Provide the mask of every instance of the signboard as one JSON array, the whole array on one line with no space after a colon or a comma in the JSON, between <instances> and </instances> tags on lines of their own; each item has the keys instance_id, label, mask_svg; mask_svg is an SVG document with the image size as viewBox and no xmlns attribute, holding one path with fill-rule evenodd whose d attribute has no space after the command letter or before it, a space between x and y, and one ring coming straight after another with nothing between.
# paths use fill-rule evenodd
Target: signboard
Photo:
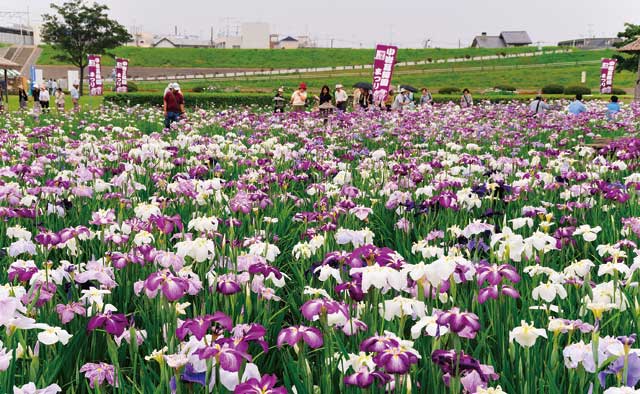
<instances>
[{"instance_id":1,"label":"signboard","mask_svg":"<svg viewBox=\"0 0 640 394\"><path fill-rule=\"evenodd\" d=\"M127 86L128 59L116 58L116 75L115 84L117 93L125 93L128 91Z\"/></svg>"},{"instance_id":2,"label":"signboard","mask_svg":"<svg viewBox=\"0 0 640 394\"><path fill-rule=\"evenodd\" d=\"M30 68L30 77L31 87L35 87L37 84L36 68L33 64Z\"/></svg>"},{"instance_id":3,"label":"signboard","mask_svg":"<svg viewBox=\"0 0 640 394\"><path fill-rule=\"evenodd\" d=\"M378 44L376 48L373 67L373 97L374 103L380 103L385 101L389 93L392 78L393 70L397 57L398 47Z\"/></svg>"},{"instance_id":4,"label":"signboard","mask_svg":"<svg viewBox=\"0 0 640 394\"><path fill-rule=\"evenodd\" d=\"M601 73L600 94L611 94L613 86L613 81L617 60L613 59L602 59Z\"/></svg>"},{"instance_id":5,"label":"signboard","mask_svg":"<svg viewBox=\"0 0 640 394\"><path fill-rule=\"evenodd\" d=\"M68 70L67 73L68 82L69 86L73 86L74 83L80 83L79 78L79 72L76 70Z\"/></svg>"},{"instance_id":6,"label":"signboard","mask_svg":"<svg viewBox=\"0 0 640 394\"><path fill-rule=\"evenodd\" d=\"M89 94L92 96L101 96L103 93L103 81L101 73L101 57L98 55L88 55L88 69L89 77L88 75L89 85Z\"/></svg>"}]
</instances>

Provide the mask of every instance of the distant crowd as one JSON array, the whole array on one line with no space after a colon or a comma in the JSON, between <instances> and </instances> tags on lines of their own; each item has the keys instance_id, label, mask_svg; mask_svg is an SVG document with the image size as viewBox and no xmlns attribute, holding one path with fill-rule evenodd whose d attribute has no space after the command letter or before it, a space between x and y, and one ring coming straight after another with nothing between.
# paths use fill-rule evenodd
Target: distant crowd
<instances>
[{"instance_id":1,"label":"distant crowd","mask_svg":"<svg viewBox=\"0 0 640 394\"><path fill-rule=\"evenodd\" d=\"M322 113L327 113L332 110L346 111L349 101L354 110L362 110L366 111L374 108L389 111L401 111L406 108L415 108L419 106L433 105L435 99L427 87L421 89L421 95L418 100L414 100L414 94L417 90L410 87L400 87L398 95L392 88L384 100L379 102L374 101L372 91L366 87L356 87L350 98L343 85L336 85L333 95L326 84L322 87L319 95L309 96L306 83L301 83L298 88L292 94L289 100L285 100L283 87L278 89L273 99L274 103L273 113L280 113L285 112L288 101L292 112L303 112L315 102L315 107ZM533 116L537 116L549 110L561 108L553 108L542 96L538 96L530 103L529 108ZM577 94L566 110L569 114L578 115L587 111L582 94ZM474 100L470 90L465 88L460 97L459 104L460 108L470 108L474 106ZM621 110L618 97L613 95L607 106L607 115L610 119Z\"/></svg>"}]
</instances>

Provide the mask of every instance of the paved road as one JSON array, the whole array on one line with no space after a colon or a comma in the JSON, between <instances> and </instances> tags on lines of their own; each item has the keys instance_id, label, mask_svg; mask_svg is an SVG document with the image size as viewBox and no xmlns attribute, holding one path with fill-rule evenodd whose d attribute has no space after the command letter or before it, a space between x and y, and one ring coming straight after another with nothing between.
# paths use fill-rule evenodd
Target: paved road
<instances>
[{"instance_id":1,"label":"paved road","mask_svg":"<svg viewBox=\"0 0 640 394\"><path fill-rule=\"evenodd\" d=\"M168 76L183 75L206 74L256 71L256 69L245 68L241 69L215 68L174 68L152 67L130 67L128 71L128 78ZM45 79L51 78L58 79L67 79L67 70L78 70L69 66L59 66L37 65L36 67L43 70L43 75ZM103 77L110 77L112 67L106 66L102 66ZM86 76L86 68L85 70L85 78Z\"/></svg>"}]
</instances>

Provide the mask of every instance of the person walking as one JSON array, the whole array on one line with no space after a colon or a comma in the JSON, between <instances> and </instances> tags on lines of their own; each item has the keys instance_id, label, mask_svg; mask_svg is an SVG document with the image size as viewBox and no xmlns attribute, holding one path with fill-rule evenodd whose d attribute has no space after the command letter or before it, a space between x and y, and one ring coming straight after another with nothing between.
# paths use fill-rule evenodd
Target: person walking
<instances>
[{"instance_id":1,"label":"person walking","mask_svg":"<svg viewBox=\"0 0 640 394\"><path fill-rule=\"evenodd\" d=\"M72 100L73 106L73 111L75 112L79 112L79 100L80 96L79 91L79 86L78 82L74 82L73 85L70 90L70 95Z\"/></svg>"},{"instance_id":2,"label":"person walking","mask_svg":"<svg viewBox=\"0 0 640 394\"><path fill-rule=\"evenodd\" d=\"M58 85L57 81L52 79L51 84L52 88L51 89L51 95L54 96L58 89Z\"/></svg>"},{"instance_id":3,"label":"person walking","mask_svg":"<svg viewBox=\"0 0 640 394\"><path fill-rule=\"evenodd\" d=\"M432 105L433 103L433 96L426 87L421 89L421 91L422 95L421 95L419 104L422 106L427 105Z\"/></svg>"},{"instance_id":4,"label":"person walking","mask_svg":"<svg viewBox=\"0 0 640 394\"><path fill-rule=\"evenodd\" d=\"M471 94L469 90L465 88L463 91L463 95L461 96L460 105L463 108L469 108L473 106L473 99Z\"/></svg>"},{"instance_id":5,"label":"person walking","mask_svg":"<svg viewBox=\"0 0 640 394\"><path fill-rule=\"evenodd\" d=\"M337 84L336 86L335 95L335 99L336 107L341 111L346 111L347 107L348 95L342 84Z\"/></svg>"},{"instance_id":6,"label":"person walking","mask_svg":"<svg viewBox=\"0 0 640 394\"><path fill-rule=\"evenodd\" d=\"M607 105L607 119L610 120L614 119L616 114L620 112L621 108L619 103L619 99L616 95L612 95L610 101Z\"/></svg>"},{"instance_id":7,"label":"person walking","mask_svg":"<svg viewBox=\"0 0 640 394\"><path fill-rule=\"evenodd\" d=\"M20 86L18 91L19 105L20 110L23 110L27 108L28 100L28 96L23 86Z\"/></svg>"},{"instance_id":8,"label":"person walking","mask_svg":"<svg viewBox=\"0 0 640 394\"><path fill-rule=\"evenodd\" d=\"M65 94L61 88L58 88L55 94L55 102L58 113L64 113L65 111Z\"/></svg>"},{"instance_id":9,"label":"person walking","mask_svg":"<svg viewBox=\"0 0 640 394\"><path fill-rule=\"evenodd\" d=\"M551 109L551 107L547 104L545 98L544 100L542 96L538 96L529 104L529 109L533 116L537 116L544 113L544 111Z\"/></svg>"},{"instance_id":10,"label":"person walking","mask_svg":"<svg viewBox=\"0 0 640 394\"><path fill-rule=\"evenodd\" d=\"M570 103L568 108L568 112L573 115L579 115L587 111L586 107L582 101L583 97L581 93L577 93L574 101Z\"/></svg>"},{"instance_id":11,"label":"person walking","mask_svg":"<svg viewBox=\"0 0 640 394\"><path fill-rule=\"evenodd\" d=\"M278 88L275 95L273 99L274 105L274 113L283 113L285 108L285 99L283 96L284 89L281 87L279 88Z\"/></svg>"},{"instance_id":12,"label":"person walking","mask_svg":"<svg viewBox=\"0 0 640 394\"><path fill-rule=\"evenodd\" d=\"M163 108L164 112L165 120L164 124L166 129L170 128L171 124L177 121L179 117L180 111L180 107L178 101L174 92L173 84L171 84L168 90L164 96L163 102L164 102Z\"/></svg>"},{"instance_id":13,"label":"person walking","mask_svg":"<svg viewBox=\"0 0 640 394\"><path fill-rule=\"evenodd\" d=\"M53 80L50 78L49 78L46 83L42 88L48 90L50 97L54 93L52 89L53 87Z\"/></svg>"},{"instance_id":14,"label":"person walking","mask_svg":"<svg viewBox=\"0 0 640 394\"><path fill-rule=\"evenodd\" d=\"M293 92L290 102L292 106L294 112L305 112L305 109L307 101L307 87L306 83L302 82L297 90Z\"/></svg>"},{"instance_id":15,"label":"person walking","mask_svg":"<svg viewBox=\"0 0 640 394\"><path fill-rule=\"evenodd\" d=\"M49 92L46 87L47 86L43 85L42 88L39 93L39 100L41 108L43 113L47 112L48 113L49 112L50 96Z\"/></svg>"}]
</instances>

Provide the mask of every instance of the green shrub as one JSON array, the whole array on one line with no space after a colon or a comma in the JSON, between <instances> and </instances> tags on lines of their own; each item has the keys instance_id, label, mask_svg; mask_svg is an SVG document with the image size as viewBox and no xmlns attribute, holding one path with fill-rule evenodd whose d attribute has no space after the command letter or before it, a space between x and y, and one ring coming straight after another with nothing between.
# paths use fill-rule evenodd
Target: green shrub
<instances>
[{"instance_id":1,"label":"green shrub","mask_svg":"<svg viewBox=\"0 0 640 394\"><path fill-rule=\"evenodd\" d=\"M516 90L517 89L513 86L507 85L498 85L494 87L494 88L499 91L510 92L515 92Z\"/></svg>"},{"instance_id":2,"label":"green shrub","mask_svg":"<svg viewBox=\"0 0 640 394\"><path fill-rule=\"evenodd\" d=\"M250 93L241 94L235 93L195 93L193 94L185 94L185 105L189 107L218 107L239 106L256 105L263 106L272 104L272 94ZM104 100L117 105L124 106L144 105L159 106L163 106L163 98L162 93L139 92L137 93L115 94L105 94Z\"/></svg>"},{"instance_id":3,"label":"green shrub","mask_svg":"<svg viewBox=\"0 0 640 394\"><path fill-rule=\"evenodd\" d=\"M138 92L139 90L138 86L135 82L131 81L127 81L127 88L128 92Z\"/></svg>"},{"instance_id":4,"label":"green shrub","mask_svg":"<svg viewBox=\"0 0 640 394\"><path fill-rule=\"evenodd\" d=\"M613 88L611 94L614 95L625 95L627 94L625 90L623 89L617 88Z\"/></svg>"},{"instance_id":5,"label":"green shrub","mask_svg":"<svg viewBox=\"0 0 640 394\"><path fill-rule=\"evenodd\" d=\"M462 91L458 88L454 87L447 87L439 89L438 93L443 94L445 95L450 94L460 93Z\"/></svg>"},{"instance_id":6,"label":"green shrub","mask_svg":"<svg viewBox=\"0 0 640 394\"><path fill-rule=\"evenodd\" d=\"M587 87L583 86L569 86L565 88L563 93L566 95L573 95L580 94L587 95L591 94L591 89Z\"/></svg>"},{"instance_id":7,"label":"green shrub","mask_svg":"<svg viewBox=\"0 0 640 394\"><path fill-rule=\"evenodd\" d=\"M563 94L565 89L565 87L561 85L555 84L549 84L551 85L547 85L542 88L542 93L545 94Z\"/></svg>"}]
</instances>

